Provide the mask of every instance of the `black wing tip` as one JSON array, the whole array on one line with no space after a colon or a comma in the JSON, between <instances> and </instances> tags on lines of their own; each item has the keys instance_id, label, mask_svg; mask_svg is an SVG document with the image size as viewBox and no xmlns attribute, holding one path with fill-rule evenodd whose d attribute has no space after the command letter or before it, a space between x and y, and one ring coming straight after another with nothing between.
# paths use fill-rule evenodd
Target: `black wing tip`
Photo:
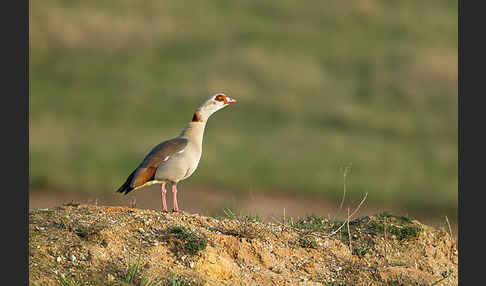
<instances>
[{"instance_id":1,"label":"black wing tip","mask_svg":"<svg viewBox=\"0 0 486 286\"><path fill-rule=\"evenodd\" d=\"M130 187L121 186L116 192L123 193L125 195L126 195L134 189Z\"/></svg>"},{"instance_id":2,"label":"black wing tip","mask_svg":"<svg viewBox=\"0 0 486 286\"><path fill-rule=\"evenodd\" d=\"M126 195L134 189L135 188L131 187L131 182L133 178L135 172L132 172L130 175L123 184L124 185L120 186L116 192L123 193Z\"/></svg>"}]
</instances>

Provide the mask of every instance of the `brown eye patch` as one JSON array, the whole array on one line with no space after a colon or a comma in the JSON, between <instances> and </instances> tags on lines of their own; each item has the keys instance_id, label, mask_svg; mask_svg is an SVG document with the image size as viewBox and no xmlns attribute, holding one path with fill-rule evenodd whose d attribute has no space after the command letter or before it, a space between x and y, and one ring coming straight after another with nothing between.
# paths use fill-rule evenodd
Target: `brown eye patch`
<instances>
[{"instance_id":1,"label":"brown eye patch","mask_svg":"<svg viewBox=\"0 0 486 286\"><path fill-rule=\"evenodd\" d=\"M226 96L222 95L223 94L218 94L215 99L217 101L223 101L226 105L227 101Z\"/></svg>"}]
</instances>

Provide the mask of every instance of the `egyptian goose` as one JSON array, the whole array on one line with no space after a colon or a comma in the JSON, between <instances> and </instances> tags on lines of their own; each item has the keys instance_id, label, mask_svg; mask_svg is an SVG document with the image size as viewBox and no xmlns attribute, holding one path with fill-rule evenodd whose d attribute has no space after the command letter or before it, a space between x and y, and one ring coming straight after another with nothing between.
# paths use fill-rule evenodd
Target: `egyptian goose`
<instances>
[{"instance_id":1,"label":"egyptian goose","mask_svg":"<svg viewBox=\"0 0 486 286\"><path fill-rule=\"evenodd\" d=\"M207 120L215 112L237 101L229 97L222 93L218 93L212 96L197 109L193 115L192 119L178 137L163 142L154 147L146 156L140 164L128 177L125 182L117 191L126 195L130 192L154 184L161 183L162 212L167 212L166 195L165 183L172 183L173 211L179 212L177 197L177 183L187 178L193 174L197 167L201 156L203 135Z\"/></svg>"}]
</instances>

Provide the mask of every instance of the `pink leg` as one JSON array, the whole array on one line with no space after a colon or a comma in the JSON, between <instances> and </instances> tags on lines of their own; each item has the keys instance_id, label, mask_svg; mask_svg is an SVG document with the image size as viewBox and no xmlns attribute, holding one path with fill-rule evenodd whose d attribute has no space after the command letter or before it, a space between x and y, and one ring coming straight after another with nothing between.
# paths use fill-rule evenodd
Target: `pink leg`
<instances>
[{"instance_id":1,"label":"pink leg","mask_svg":"<svg viewBox=\"0 0 486 286\"><path fill-rule=\"evenodd\" d=\"M172 186L172 191L173 207L173 211L175 212L179 212L179 209L177 201L177 183L173 183Z\"/></svg>"},{"instance_id":2,"label":"pink leg","mask_svg":"<svg viewBox=\"0 0 486 286\"><path fill-rule=\"evenodd\" d=\"M168 212L166 202L166 193L167 191L165 189L165 183L166 182L162 183L161 191L162 207L162 211L164 212Z\"/></svg>"}]
</instances>

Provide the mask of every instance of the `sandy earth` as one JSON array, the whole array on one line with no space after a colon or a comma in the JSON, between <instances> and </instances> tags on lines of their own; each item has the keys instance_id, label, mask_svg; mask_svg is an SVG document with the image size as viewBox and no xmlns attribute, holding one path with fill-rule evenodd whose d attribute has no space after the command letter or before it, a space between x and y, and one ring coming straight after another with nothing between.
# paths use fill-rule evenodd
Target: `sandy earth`
<instances>
[{"instance_id":1,"label":"sandy earth","mask_svg":"<svg viewBox=\"0 0 486 286\"><path fill-rule=\"evenodd\" d=\"M80 285L80 281L105 285L162 285L341 285L457 285L458 252L455 241L445 230L431 227L405 217L389 214L361 217L349 222L347 230L327 219L312 217L292 223L284 222L264 223L241 217L220 219L185 213L164 213L157 211L123 207L114 207L75 204L56 208L31 210L29 214L29 278L33 285L59 285L59 281L65 279L65 285ZM138 256L137 271L132 271Z\"/></svg>"}]
</instances>

